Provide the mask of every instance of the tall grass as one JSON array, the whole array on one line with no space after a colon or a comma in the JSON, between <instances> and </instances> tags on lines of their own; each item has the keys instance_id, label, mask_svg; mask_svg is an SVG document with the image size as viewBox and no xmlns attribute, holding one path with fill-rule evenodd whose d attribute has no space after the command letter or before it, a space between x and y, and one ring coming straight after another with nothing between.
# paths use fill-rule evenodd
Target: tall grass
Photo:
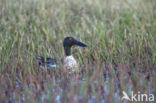
<instances>
[{"instance_id":1,"label":"tall grass","mask_svg":"<svg viewBox=\"0 0 156 103\"><path fill-rule=\"evenodd\" d=\"M106 102L110 103L117 102L121 102L122 92L123 90L129 92L132 90L136 92L140 91L144 93L153 93L156 97L156 78L155 80L156 72L156 1L154 0L96 0L28 0L0 0L0 102L16 102L20 101L29 102L91 102ZM42 71L39 67L37 62L34 56L42 55L46 57L60 58L64 57L64 53L62 43L63 38L70 35L73 36L79 40L84 42L89 45L86 49L78 48L73 48L72 52L74 56L79 62L83 71L81 77L85 80L80 83L76 83L64 72L62 67L57 68L56 72L50 71Z\"/></svg>"}]
</instances>

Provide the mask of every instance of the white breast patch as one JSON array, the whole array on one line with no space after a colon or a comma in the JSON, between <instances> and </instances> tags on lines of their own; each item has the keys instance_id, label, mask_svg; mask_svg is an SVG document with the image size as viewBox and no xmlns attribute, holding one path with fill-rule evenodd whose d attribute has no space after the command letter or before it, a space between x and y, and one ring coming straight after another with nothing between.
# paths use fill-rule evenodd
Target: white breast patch
<instances>
[{"instance_id":1,"label":"white breast patch","mask_svg":"<svg viewBox=\"0 0 156 103\"><path fill-rule=\"evenodd\" d=\"M78 69L78 64L76 60L75 60L73 56L66 56L66 58L64 60L64 64L67 69L71 69L71 71L76 71L74 70Z\"/></svg>"}]
</instances>

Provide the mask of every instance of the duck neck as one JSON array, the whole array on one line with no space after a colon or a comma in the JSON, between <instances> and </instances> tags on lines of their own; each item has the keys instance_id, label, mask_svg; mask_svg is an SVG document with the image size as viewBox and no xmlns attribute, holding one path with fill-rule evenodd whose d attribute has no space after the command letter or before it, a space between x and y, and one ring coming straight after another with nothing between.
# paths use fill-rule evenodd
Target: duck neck
<instances>
[{"instance_id":1,"label":"duck neck","mask_svg":"<svg viewBox=\"0 0 156 103\"><path fill-rule=\"evenodd\" d=\"M67 56L71 56L71 47L67 46L65 48L64 46L65 55Z\"/></svg>"}]
</instances>

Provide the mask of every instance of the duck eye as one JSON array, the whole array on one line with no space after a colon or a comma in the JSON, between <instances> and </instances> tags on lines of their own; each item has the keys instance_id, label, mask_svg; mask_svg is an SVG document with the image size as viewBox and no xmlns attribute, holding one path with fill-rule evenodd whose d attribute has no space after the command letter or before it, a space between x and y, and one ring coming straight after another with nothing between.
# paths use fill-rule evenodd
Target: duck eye
<instances>
[{"instance_id":1,"label":"duck eye","mask_svg":"<svg viewBox=\"0 0 156 103\"><path fill-rule=\"evenodd\" d=\"M69 40L72 40L72 38L69 38Z\"/></svg>"}]
</instances>

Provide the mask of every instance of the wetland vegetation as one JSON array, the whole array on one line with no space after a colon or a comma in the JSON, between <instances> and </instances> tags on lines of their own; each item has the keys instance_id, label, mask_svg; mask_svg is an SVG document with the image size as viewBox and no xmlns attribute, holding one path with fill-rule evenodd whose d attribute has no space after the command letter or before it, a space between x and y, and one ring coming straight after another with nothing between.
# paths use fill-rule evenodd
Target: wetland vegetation
<instances>
[{"instance_id":1,"label":"wetland vegetation","mask_svg":"<svg viewBox=\"0 0 156 103\"><path fill-rule=\"evenodd\" d=\"M129 101L125 100L121 100L123 90L130 96L132 91L135 93L152 94L156 97L156 0L0 0L0 103L71 103L76 102L87 103L128 103ZM78 47L72 49L73 54L81 66L82 71L79 76L79 78L74 79L64 70L62 66L57 67L56 70L43 70L39 68L38 63L35 57L42 55L46 57L60 58L64 57L64 52L62 44L63 37L70 35L88 44L88 47L84 49Z\"/></svg>"}]
</instances>

